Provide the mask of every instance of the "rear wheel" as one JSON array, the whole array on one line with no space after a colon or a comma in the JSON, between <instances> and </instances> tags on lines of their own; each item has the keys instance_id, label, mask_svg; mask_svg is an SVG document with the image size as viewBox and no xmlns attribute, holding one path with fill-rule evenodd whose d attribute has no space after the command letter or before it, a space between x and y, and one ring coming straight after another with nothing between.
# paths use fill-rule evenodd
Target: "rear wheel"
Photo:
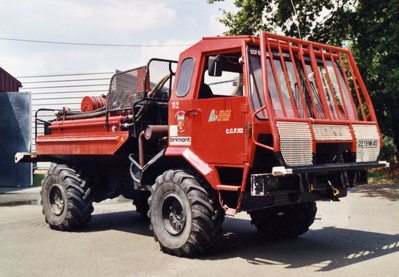
<instances>
[{"instance_id":1,"label":"rear wheel","mask_svg":"<svg viewBox=\"0 0 399 277\"><path fill-rule=\"evenodd\" d=\"M264 234L269 238L294 238L306 233L314 221L317 209L314 201L309 203L301 203L294 205L281 206L263 209L250 212L251 219L251 223L255 225L258 231Z\"/></svg>"},{"instance_id":2,"label":"rear wheel","mask_svg":"<svg viewBox=\"0 0 399 277\"><path fill-rule=\"evenodd\" d=\"M70 231L79 230L91 220L91 213L93 212L91 188L89 186L80 176L75 170L64 165L55 164L46 173L42 182L42 190L41 192L43 211L46 220L49 224L50 228L58 230Z\"/></svg>"},{"instance_id":3,"label":"rear wheel","mask_svg":"<svg viewBox=\"0 0 399 277\"><path fill-rule=\"evenodd\" d=\"M148 220L148 214L149 208L148 199L150 196L152 194L148 191L139 191L137 196L134 200L133 203L136 207L136 212L140 214L142 218L143 219Z\"/></svg>"},{"instance_id":4,"label":"rear wheel","mask_svg":"<svg viewBox=\"0 0 399 277\"><path fill-rule=\"evenodd\" d=\"M151 195L148 201L150 206L150 210L148 214L151 220L151 228L154 233L155 240L159 242L161 250L170 254L180 256L194 256L207 250L219 235L224 218L224 213L217 200L217 196L211 189L202 187L197 179L190 174L182 170L169 170L157 178L155 183L151 189Z\"/></svg>"}]
</instances>

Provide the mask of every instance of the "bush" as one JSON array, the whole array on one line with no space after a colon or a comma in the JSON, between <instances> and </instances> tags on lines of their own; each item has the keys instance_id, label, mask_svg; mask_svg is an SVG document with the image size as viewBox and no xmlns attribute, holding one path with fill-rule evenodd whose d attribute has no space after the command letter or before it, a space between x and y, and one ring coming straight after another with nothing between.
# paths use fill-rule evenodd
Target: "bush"
<instances>
[{"instance_id":1,"label":"bush","mask_svg":"<svg viewBox=\"0 0 399 277\"><path fill-rule=\"evenodd\" d=\"M383 145L380 156L380 160L385 160L391 162L389 163L394 163L395 161L395 145L392 137L382 135L383 141Z\"/></svg>"}]
</instances>

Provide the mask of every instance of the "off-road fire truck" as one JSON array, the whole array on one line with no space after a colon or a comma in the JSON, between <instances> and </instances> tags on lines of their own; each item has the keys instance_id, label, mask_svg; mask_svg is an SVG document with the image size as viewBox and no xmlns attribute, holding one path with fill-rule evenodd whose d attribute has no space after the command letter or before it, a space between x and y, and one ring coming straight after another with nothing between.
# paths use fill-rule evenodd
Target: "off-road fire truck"
<instances>
[{"instance_id":1,"label":"off-road fire truck","mask_svg":"<svg viewBox=\"0 0 399 277\"><path fill-rule=\"evenodd\" d=\"M336 200L347 195L347 189L355 185L367 182L367 169L389 166L386 162L378 162L382 141L373 106L351 52L341 48L262 32L259 36L206 37L180 54L179 61L153 59L145 66L115 74L112 78L107 97L83 97L81 111L51 110L52 119L40 118L50 109L39 109L36 114L36 153L16 153L16 162L32 162L49 161L53 164L43 178L41 192L43 211L46 221L52 229L73 231L81 228L90 221L94 203L121 195L132 200L138 213L150 219L150 227L163 252L180 256L194 256L207 250L219 235L225 215L233 216L240 211L248 212L258 231L270 237L291 238L304 234L315 219L317 200Z\"/></svg>"}]
</instances>

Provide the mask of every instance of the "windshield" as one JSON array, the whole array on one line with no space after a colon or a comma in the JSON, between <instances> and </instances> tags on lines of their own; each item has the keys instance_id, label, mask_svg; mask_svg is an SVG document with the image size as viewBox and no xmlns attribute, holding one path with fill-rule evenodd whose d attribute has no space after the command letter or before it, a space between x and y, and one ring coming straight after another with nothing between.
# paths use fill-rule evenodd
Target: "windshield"
<instances>
[{"instance_id":1,"label":"windshield","mask_svg":"<svg viewBox=\"0 0 399 277\"><path fill-rule=\"evenodd\" d=\"M270 56L269 51L266 56L268 91L267 96L269 97L273 112L275 117L292 118L309 118L326 119L327 109L332 119L337 120L344 119L356 120L356 115L351 101L351 97L347 88L341 69L337 61L333 61L326 59L324 63L321 58L317 58L317 70L314 70L311 64L309 56L304 55L302 62L298 60L295 53L292 58L288 51L282 51L272 50ZM265 106L264 96L262 88L262 77L259 47L253 46L248 46L250 86L250 92L252 104L255 111ZM320 74L320 78L322 85L321 93L316 84L316 78L315 74ZM257 114L257 117L261 119L267 119L267 114L265 109ZM326 100L327 105L323 106L322 101L323 96Z\"/></svg>"}]
</instances>

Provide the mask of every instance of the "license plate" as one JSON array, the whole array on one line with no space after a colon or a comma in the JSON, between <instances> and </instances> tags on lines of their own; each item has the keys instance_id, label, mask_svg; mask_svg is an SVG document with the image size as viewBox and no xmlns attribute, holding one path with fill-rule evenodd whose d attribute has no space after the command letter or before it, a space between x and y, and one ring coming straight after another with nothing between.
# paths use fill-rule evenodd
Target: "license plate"
<instances>
[{"instance_id":1,"label":"license plate","mask_svg":"<svg viewBox=\"0 0 399 277\"><path fill-rule=\"evenodd\" d=\"M368 148L371 147L378 147L378 145L377 140L358 140L357 142L357 146L360 147Z\"/></svg>"}]
</instances>

